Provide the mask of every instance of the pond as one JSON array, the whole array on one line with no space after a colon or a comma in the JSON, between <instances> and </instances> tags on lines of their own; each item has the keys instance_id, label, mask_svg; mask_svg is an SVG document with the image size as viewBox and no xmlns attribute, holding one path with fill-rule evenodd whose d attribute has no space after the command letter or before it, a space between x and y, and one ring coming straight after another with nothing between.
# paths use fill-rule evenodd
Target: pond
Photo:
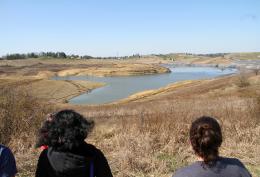
<instances>
[{"instance_id":1,"label":"pond","mask_svg":"<svg viewBox=\"0 0 260 177\"><path fill-rule=\"evenodd\" d=\"M96 82L103 82L107 84L103 87L95 89L90 92L82 94L69 100L69 103L74 104L101 104L108 103L122 99L127 97L131 95L145 90L156 89L166 86L169 84L180 81L189 80L206 79L232 74L237 72L237 70L232 68L228 68L222 69L214 67L176 67L168 65L167 67L171 70L171 73L159 74L148 75L134 76L106 77L84 76L77 76L55 77L51 79L58 80L84 80Z\"/></svg>"}]
</instances>

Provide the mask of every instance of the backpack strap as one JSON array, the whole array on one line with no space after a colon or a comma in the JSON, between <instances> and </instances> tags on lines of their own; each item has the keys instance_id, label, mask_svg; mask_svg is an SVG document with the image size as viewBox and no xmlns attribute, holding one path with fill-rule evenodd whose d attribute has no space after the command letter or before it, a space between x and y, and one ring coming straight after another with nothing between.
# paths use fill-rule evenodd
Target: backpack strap
<instances>
[{"instance_id":1,"label":"backpack strap","mask_svg":"<svg viewBox=\"0 0 260 177\"><path fill-rule=\"evenodd\" d=\"M94 177L94 162L92 160L90 163L90 177Z\"/></svg>"}]
</instances>

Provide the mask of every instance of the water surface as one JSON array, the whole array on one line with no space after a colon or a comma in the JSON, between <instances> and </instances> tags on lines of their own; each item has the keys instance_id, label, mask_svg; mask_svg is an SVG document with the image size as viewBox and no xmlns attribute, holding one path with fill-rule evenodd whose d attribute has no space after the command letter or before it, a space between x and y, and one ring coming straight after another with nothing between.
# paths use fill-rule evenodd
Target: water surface
<instances>
[{"instance_id":1,"label":"water surface","mask_svg":"<svg viewBox=\"0 0 260 177\"><path fill-rule=\"evenodd\" d=\"M108 103L122 99L127 97L135 93L140 92L145 90L156 89L178 81L190 80L203 79L207 79L229 74L232 74L236 72L236 70L231 68L223 69L216 68L212 67L178 67L168 66L172 73L159 74L136 76L109 77L82 76L55 77L52 79L59 80L84 80L96 82L103 82L107 84L103 87L95 89L88 93L83 93L82 95L72 98L68 103L75 104L99 104Z\"/></svg>"}]
</instances>

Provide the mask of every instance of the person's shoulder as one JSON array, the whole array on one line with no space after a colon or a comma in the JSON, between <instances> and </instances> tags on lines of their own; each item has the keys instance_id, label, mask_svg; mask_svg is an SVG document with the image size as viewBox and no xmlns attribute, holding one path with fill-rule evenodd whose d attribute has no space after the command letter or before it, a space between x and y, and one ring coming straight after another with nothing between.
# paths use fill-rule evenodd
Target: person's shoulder
<instances>
[{"instance_id":1,"label":"person's shoulder","mask_svg":"<svg viewBox=\"0 0 260 177\"><path fill-rule=\"evenodd\" d=\"M1 144L0 145L0 156L4 150L8 148L7 147Z\"/></svg>"},{"instance_id":2,"label":"person's shoulder","mask_svg":"<svg viewBox=\"0 0 260 177\"><path fill-rule=\"evenodd\" d=\"M0 149L3 149L7 147L2 144L0 144Z\"/></svg>"},{"instance_id":3,"label":"person's shoulder","mask_svg":"<svg viewBox=\"0 0 260 177\"><path fill-rule=\"evenodd\" d=\"M195 172L196 174L197 169L200 168L199 162L195 162L190 165L183 167L179 169L174 173L172 177L185 177L183 176L187 177L192 176Z\"/></svg>"},{"instance_id":4,"label":"person's shoulder","mask_svg":"<svg viewBox=\"0 0 260 177\"><path fill-rule=\"evenodd\" d=\"M91 144L87 143L84 143L84 147L92 151L98 151L99 149L95 146Z\"/></svg>"},{"instance_id":5,"label":"person's shoulder","mask_svg":"<svg viewBox=\"0 0 260 177\"><path fill-rule=\"evenodd\" d=\"M95 146L91 144L87 143L84 143L84 148L92 154L95 155L102 155L103 154L102 151Z\"/></svg>"},{"instance_id":6,"label":"person's shoulder","mask_svg":"<svg viewBox=\"0 0 260 177\"><path fill-rule=\"evenodd\" d=\"M13 156L12 151L7 147L1 144L0 145L0 156Z\"/></svg>"},{"instance_id":7,"label":"person's shoulder","mask_svg":"<svg viewBox=\"0 0 260 177\"><path fill-rule=\"evenodd\" d=\"M45 149L41 151L39 158L43 158L47 157L48 149Z\"/></svg>"},{"instance_id":8,"label":"person's shoulder","mask_svg":"<svg viewBox=\"0 0 260 177\"><path fill-rule=\"evenodd\" d=\"M3 174L1 175L0 176L4 175L2 176L15 176L15 175L17 172L16 164L14 156L11 150L7 147L3 145L1 145L0 148L0 167L1 169L0 174Z\"/></svg>"},{"instance_id":9,"label":"person's shoulder","mask_svg":"<svg viewBox=\"0 0 260 177\"><path fill-rule=\"evenodd\" d=\"M243 176L247 177L251 177L251 174L250 173L245 166L239 159L235 158L222 157L221 160L222 164L224 164L229 170L230 171L235 171L237 173L241 174Z\"/></svg>"},{"instance_id":10,"label":"person's shoulder","mask_svg":"<svg viewBox=\"0 0 260 177\"><path fill-rule=\"evenodd\" d=\"M9 148L4 145L0 144L0 153L4 151L11 151Z\"/></svg>"},{"instance_id":11,"label":"person's shoulder","mask_svg":"<svg viewBox=\"0 0 260 177\"><path fill-rule=\"evenodd\" d=\"M235 166L244 168L245 167L243 163L238 159L236 158L222 157L220 159L222 163L224 163L231 166Z\"/></svg>"}]
</instances>

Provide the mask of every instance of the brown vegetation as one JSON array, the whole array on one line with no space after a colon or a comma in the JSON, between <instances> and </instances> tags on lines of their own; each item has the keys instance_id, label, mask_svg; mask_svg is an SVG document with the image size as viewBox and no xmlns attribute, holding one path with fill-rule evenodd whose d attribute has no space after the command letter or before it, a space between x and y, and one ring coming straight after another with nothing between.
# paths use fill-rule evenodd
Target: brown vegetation
<instances>
[{"instance_id":1,"label":"brown vegetation","mask_svg":"<svg viewBox=\"0 0 260 177\"><path fill-rule=\"evenodd\" d=\"M53 110L53 109L50 105L40 101L27 92L21 87L16 88L1 88L0 93L0 123L1 121L0 128L0 142L12 146L15 152L26 152L28 148L32 147L34 143L35 139L35 134L38 130L39 126L40 126L44 116L49 112Z\"/></svg>"},{"instance_id":2,"label":"brown vegetation","mask_svg":"<svg viewBox=\"0 0 260 177\"><path fill-rule=\"evenodd\" d=\"M246 87L250 85L250 83L247 76L246 77L246 73L240 73L238 77L237 86L242 87Z\"/></svg>"},{"instance_id":3,"label":"brown vegetation","mask_svg":"<svg viewBox=\"0 0 260 177\"><path fill-rule=\"evenodd\" d=\"M77 75L83 75L106 76L114 76L137 75L149 74L162 73L166 73L171 71L164 67L159 66L148 63L140 63L127 60L126 61L120 60L73 60L51 59L27 59L25 60L14 60L16 61L8 60L0 60L0 75L8 76L12 75L19 76L34 76L38 75L39 76L50 77L56 75L60 76Z\"/></svg>"},{"instance_id":4,"label":"brown vegetation","mask_svg":"<svg viewBox=\"0 0 260 177\"><path fill-rule=\"evenodd\" d=\"M259 151L260 145L259 139L260 133L259 128L259 106L256 100L251 99L247 100L231 97L227 98L216 98L212 100L205 99L197 100L193 99L173 101L169 100L162 102L147 104L131 110L118 110L112 115L113 119L111 123L100 124L96 129L90 140L93 143L97 145L108 154L113 170L117 176L167 176L180 167L196 160L190 147L188 137L188 129L193 119L202 115L207 115L217 117L220 121L224 131L224 143L221 150L221 155L236 157L241 159L251 169L254 174L253 168L259 167L260 161ZM130 116L123 116L127 113Z\"/></svg>"},{"instance_id":5,"label":"brown vegetation","mask_svg":"<svg viewBox=\"0 0 260 177\"><path fill-rule=\"evenodd\" d=\"M221 150L221 155L240 158L250 170L254 177L260 176L260 92L260 76L255 74L243 74L239 76L228 76L215 79L199 81L187 81L171 85L157 90L140 93L120 102L114 104L95 106L78 106L66 104L51 104L51 97L58 98L52 92L56 90L58 94L71 92L74 88L71 84L76 84L83 89L84 84L80 82L70 83L66 81L52 81L45 79L57 72L71 68L86 67L85 61L78 61L66 64L62 61L52 61L47 60L41 61L35 60L31 63L27 61L8 63L0 67L0 71L5 68L2 74L7 75L19 74L32 75L39 73L38 77L31 78L23 76L23 78L9 79L5 77L0 80L0 142L10 146L15 153L19 170L19 177L34 177L35 167L40 151L34 147L37 131L46 114L59 108L73 108L86 116L96 121L96 127L87 141L99 147L108 158L115 177L149 177L156 176L163 177L169 176L177 169L196 160L188 140L188 130L191 123L198 116L206 115L215 117L220 121L223 128L224 140ZM103 66L102 62L88 61L89 65ZM41 99L35 97L39 92L43 93ZM111 66L114 62L108 61L106 66ZM46 72L46 66L50 67L50 72ZM75 92L79 93L76 88Z\"/></svg>"},{"instance_id":6,"label":"brown vegetation","mask_svg":"<svg viewBox=\"0 0 260 177\"><path fill-rule=\"evenodd\" d=\"M108 158L113 172L115 176L120 177L169 176L177 169L196 160L190 147L188 137L188 130L191 123L197 116L206 115L216 117L220 121L223 128L224 136L224 142L221 149L221 155L240 158L247 166L253 174L254 177L259 176L260 164L260 143L259 139L260 133L260 98L258 90L254 88L255 92L248 94L254 86L253 84L247 87L237 87L236 94L221 89L224 85L229 86L233 84L232 79L221 78L216 81L197 82L187 89L181 88L182 91L177 92L178 88L173 92L169 92L160 98L156 98L138 103L132 102L122 104L90 107L88 106L74 107L86 116L95 120L97 124L96 128L87 141L94 144L102 150ZM19 89L1 89L1 122L3 122L1 130L1 142L9 145L15 152L20 173L19 176L24 176L29 177L34 176L35 167L39 153L39 151L34 149L35 137L37 130L41 123L45 114L54 109L25 93ZM219 94L213 94L211 90L216 90ZM189 93L190 88L194 94ZM66 107L72 107L67 104Z\"/></svg>"},{"instance_id":7,"label":"brown vegetation","mask_svg":"<svg viewBox=\"0 0 260 177\"><path fill-rule=\"evenodd\" d=\"M20 87L22 86L24 91L30 92L31 96L36 97L42 100L49 101L57 103L58 102L66 102L66 100L81 94L85 92L91 91L93 89L104 86L105 85L104 83L100 83L88 81L70 80L51 80L39 78L38 77L22 76L17 77L9 76L11 77L6 77L0 78L0 89L1 87L10 88Z\"/></svg>"},{"instance_id":8,"label":"brown vegetation","mask_svg":"<svg viewBox=\"0 0 260 177\"><path fill-rule=\"evenodd\" d=\"M260 72L260 68L257 68L253 69L253 72L256 74L254 75L258 75Z\"/></svg>"}]
</instances>

